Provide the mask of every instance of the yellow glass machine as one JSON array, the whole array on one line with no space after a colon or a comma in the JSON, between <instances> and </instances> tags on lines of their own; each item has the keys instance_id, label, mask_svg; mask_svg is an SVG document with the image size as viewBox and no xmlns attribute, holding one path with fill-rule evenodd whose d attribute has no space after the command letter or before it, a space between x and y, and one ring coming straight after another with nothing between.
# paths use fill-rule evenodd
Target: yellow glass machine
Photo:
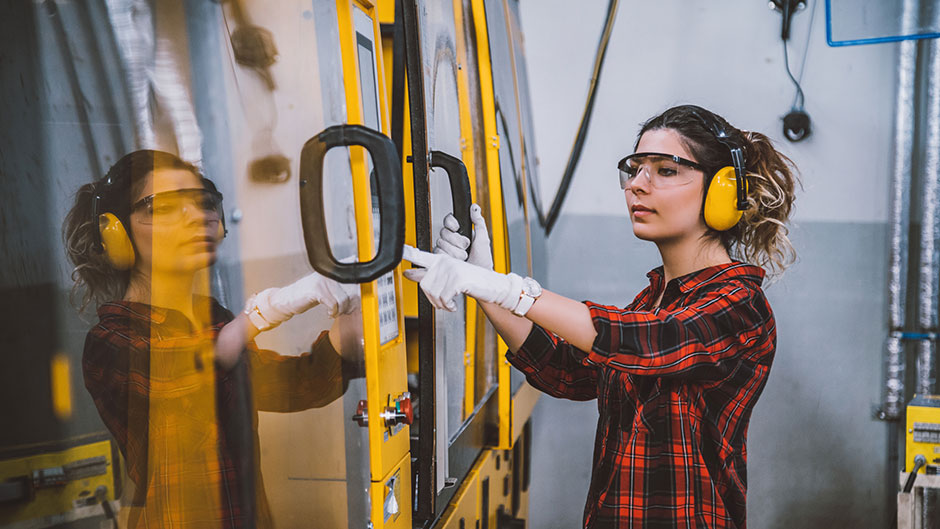
<instances>
[{"instance_id":1,"label":"yellow glass machine","mask_svg":"<svg viewBox=\"0 0 940 529\"><path fill-rule=\"evenodd\" d=\"M59 233L76 188L101 177L120 156L143 147L170 151L197 165L221 190L228 235L204 281L220 304L236 314L253 292L287 284L313 271L358 288L359 311L334 318L318 306L255 338L258 347L287 357L301 355L326 332L354 371L341 397L305 410L258 411L257 422L224 427L257 430L265 505L276 527L465 528L525 527L528 510L530 417L538 395L504 360L505 347L472 299L466 299L455 313L435 312L413 283L401 280L402 244L431 249L446 214L453 211L469 236L469 204L480 203L491 231L496 269L545 279L545 234L537 222L538 178L517 0L312 0L211 2L108 0L101 2L14 2L0 32L14 41L33 43L15 56L20 76L0 75L3 101L26 101L10 121L26 133L10 137L17 148L0 158L4 195L28 197L4 210L36 222L0 225L4 241L11 241L0 287L21 309L7 316L1 336L6 351L22 351L4 372L4 418L0 444L0 527L128 526L127 474L121 456L82 386L82 343L95 314L79 315L69 301L70 280ZM223 428L219 418L210 413L206 430Z\"/></svg>"}]
</instances>

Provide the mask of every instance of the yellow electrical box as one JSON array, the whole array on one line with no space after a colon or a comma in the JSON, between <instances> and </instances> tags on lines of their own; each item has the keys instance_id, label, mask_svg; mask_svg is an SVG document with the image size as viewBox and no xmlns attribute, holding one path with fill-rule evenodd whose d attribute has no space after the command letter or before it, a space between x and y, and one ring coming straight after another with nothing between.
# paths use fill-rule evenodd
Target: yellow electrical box
<instances>
[{"instance_id":1,"label":"yellow electrical box","mask_svg":"<svg viewBox=\"0 0 940 529\"><path fill-rule=\"evenodd\" d=\"M0 525L5 527L14 523L42 519L42 523L36 521L32 526L40 527L73 521L82 518L105 514L105 510L100 504L102 500L111 501L115 499L114 471L111 442L106 440L55 451L48 451L0 461L0 489L3 500L0 504Z\"/></svg>"},{"instance_id":2,"label":"yellow electrical box","mask_svg":"<svg viewBox=\"0 0 940 529\"><path fill-rule=\"evenodd\" d=\"M916 395L907 407L906 438L906 462L905 467L908 472L914 468L914 460L917 455L923 455L926 459L928 465L940 465L940 395ZM925 467L921 467L919 473L925 473Z\"/></svg>"}]
</instances>

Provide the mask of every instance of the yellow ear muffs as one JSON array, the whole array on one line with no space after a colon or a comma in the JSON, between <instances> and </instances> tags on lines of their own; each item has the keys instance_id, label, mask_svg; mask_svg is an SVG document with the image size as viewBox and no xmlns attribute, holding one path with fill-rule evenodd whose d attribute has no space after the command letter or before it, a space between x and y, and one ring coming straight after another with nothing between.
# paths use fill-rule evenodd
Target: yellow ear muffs
<instances>
[{"instance_id":1,"label":"yellow ear muffs","mask_svg":"<svg viewBox=\"0 0 940 529\"><path fill-rule=\"evenodd\" d=\"M113 267L118 270L127 270L134 266L135 260L134 248L122 222L113 213L103 213L98 216L99 232L106 257Z\"/></svg>"},{"instance_id":2,"label":"yellow ear muffs","mask_svg":"<svg viewBox=\"0 0 940 529\"><path fill-rule=\"evenodd\" d=\"M716 172L710 183L705 197L704 216L706 224L711 228L718 231L725 231L735 226L742 216L743 211L737 209L737 186L734 167L726 166Z\"/></svg>"}]
</instances>

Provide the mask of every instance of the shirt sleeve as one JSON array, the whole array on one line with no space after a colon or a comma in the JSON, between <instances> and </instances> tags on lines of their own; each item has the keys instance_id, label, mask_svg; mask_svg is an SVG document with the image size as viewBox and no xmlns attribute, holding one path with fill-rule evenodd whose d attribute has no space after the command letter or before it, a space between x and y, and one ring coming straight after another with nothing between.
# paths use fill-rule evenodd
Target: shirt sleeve
<instances>
[{"instance_id":1,"label":"shirt sleeve","mask_svg":"<svg viewBox=\"0 0 940 529\"><path fill-rule=\"evenodd\" d=\"M554 397L575 400L589 400L597 398L597 366L583 364L582 360L587 354L552 333L533 323L532 329L524 342L516 353L508 352L506 356L510 363L524 373L528 382L538 389Z\"/></svg>"},{"instance_id":2,"label":"shirt sleeve","mask_svg":"<svg viewBox=\"0 0 940 529\"><path fill-rule=\"evenodd\" d=\"M247 347L250 360L253 395L257 409L262 411L287 412L323 407L337 399L345 392L350 376L350 369L329 341L328 332L324 331L313 344L310 351L298 356L285 356L269 350L260 349L251 341Z\"/></svg>"},{"instance_id":3,"label":"shirt sleeve","mask_svg":"<svg viewBox=\"0 0 940 529\"><path fill-rule=\"evenodd\" d=\"M755 302L755 292L738 284L728 284L705 293L687 306L669 310L631 311L587 302L597 334L592 349L587 356L587 362L603 365L635 375L672 376L705 381L723 379L738 365L742 353L765 341L761 339L772 319L767 304Z\"/></svg>"},{"instance_id":4,"label":"shirt sleeve","mask_svg":"<svg viewBox=\"0 0 940 529\"><path fill-rule=\"evenodd\" d=\"M96 327L91 330L86 337L82 361L84 384L93 400L101 420L113 436L127 463L129 476L140 486L146 476L149 408L147 371L149 367L149 351L146 343L122 332Z\"/></svg>"}]
</instances>

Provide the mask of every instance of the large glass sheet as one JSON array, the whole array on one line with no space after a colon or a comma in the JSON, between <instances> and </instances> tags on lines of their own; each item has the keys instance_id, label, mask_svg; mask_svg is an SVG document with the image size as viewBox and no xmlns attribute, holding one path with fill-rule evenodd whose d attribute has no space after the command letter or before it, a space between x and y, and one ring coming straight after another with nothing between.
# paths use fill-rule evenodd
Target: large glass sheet
<instances>
[{"instance_id":1,"label":"large glass sheet","mask_svg":"<svg viewBox=\"0 0 940 529\"><path fill-rule=\"evenodd\" d=\"M470 123L471 129L470 133L473 147L473 170L470 176L474 181L476 190L475 200L481 207L487 218L491 218L491 210L486 159L486 141L483 120L482 92L481 92L477 43L472 0L462 0L461 26L457 28L458 36L463 42L464 57L458 57L462 71L466 74ZM497 382L497 371L496 357L492 352L496 350L496 332L483 313L481 309L477 308L478 335L475 341L476 347L474 361L475 368L474 381L474 408Z\"/></svg>"},{"instance_id":2,"label":"large glass sheet","mask_svg":"<svg viewBox=\"0 0 940 529\"><path fill-rule=\"evenodd\" d=\"M527 195L529 186L523 175L523 157L528 155L523 140L524 125L519 118L526 119L517 105L517 88L520 65L516 62L513 53L516 45L510 32L515 21L507 18L506 0L485 0L485 6L490 48L496 109L497 130L500 138L499 156L505 215L509 242L510 268L512 272L525 276L534 276L531 234L529 223L530 219L536 223L533 227L537 227L537 219L531 200ZM517 370L510 370L510 386L513 393L523 384L524 376ZM531 158L527 159L527 170L531 170L533 150ZM533 209L528 213L526 207Z\"/></svg>"},{"instance_id":3,"label":"large glass sheet","mask_svg":"<svg viewBox=\"0 0 940 529\"><path fill-rule=\"evenodd\" d=\"M916 0L826 0L827 40L830 46L841 46L889 42L912 39L935 38L940 37L940 6L935 2L920 2Z\"/></svg>"},{"instance_id":4,"label":"large glass sheet","mask_svg":"<svg viewBox=\"0 0 940 529\"><path fill-rule=\"evenodd\" d=\"M5 200L0 210L0 300L0 346L4 352L4 367L0 371L0 482L10 494L11 480L23 479L29 470L54 469L60 465L93 457L104 457L104 464L92 466L87 485L103 488L109 501L122 486L120 473L116 476L109 435L89 394L83 390L82 351L88 320L95 318L93 306L80 313L81 293L71 303L71 267L61 240L65 212L73 205L75 190L94 179L119 156L132 137L127 131L128 116L111 98L123 88L109 82L118 59L105 34L96 31L108 25L106 12L80 3L45 5L32 2L6 2L0 21L0 54L5 58L0 73L0 193ZM104 513L99 505L81 512L41 505L30 499L28 491L20 488L21 498L16 508L0 507L0 526L36 522L39 516L62 517L67 510L78 523L102 523ZM37 498L54 493L66 503L79 499L82 483L65 473L63 482L53 487L36 487Z\"/></svg>"},{"instance_id":5,"label":"large glass sheet","mask_svg":"<svg viewBox=\"0 0 940 529\"><path fill-rule=\"evenodd\" d=\"M528 218L529 234L531 238L532 277L544 282L547 278L547 239L544 228L540 224L538 211L547 214L546 205L542 203L540 172L536 147L533 116L527 71L526 56L522 34L520 18L519 0L507 0L509 7L517 76L519 101L524 137L525 175L529 214Z\"/></svg>"},{"instance_id":6,"label":"large glass sheet","mask_svg":"<svg viewBox=\"0 0 940 529\"><path fill-rule=\"evenodd\" d=\"M497 128L499 139L500 176L503 190L504 210L506 219L510 250L510 271L523 276L531 275L528 253L528 238L525 216L525 184L522 178L522 164L521 125L517 109L515 82L513 76L513 62L503 0L486 0L485 5L495 99Z\"/></svg>"},{"instance_id":7,"label":"large glass sheet","mask_svg":"<svg viewBox=\"0 0 940 529\"><path fill-rule=\"evenodd\" d=\"M130 527L160 527L195 520L222 520L232 509L255 518L243 525L290 527L365 527L370 515L367 431L350 420L366 395L362 367L362 314L330 318L322 306L308 310L258 337L226 363L214 340L252 292L286 285L311 272L303 240L296 178L300 148L326 126L347 122L335 2L292 1L272 3L108 0L101 2L13 2L0 18L0 51L6 62L0 73L1 193L10 199L0 211L0 287L5 303L0 341L9 357L1 379L4 425L0 430L0 483L24 476L24 465L64 472L68 485L43 487L26 509L0 510L0 527L22 522L36 528L105 514L94 498L98 484ZM146 220L147 208L130 207L144 194L153 194L154 212L160 211L159 193L202 184L187 165L127 172L128 186L81 187L100 178L120 157L141 147L165 150L202 168L222 192L227 237L213 229L189 242L190 230L221 226L220 219L191 223L205 202L184 203L177 221ZM324 195L334 256L356 259L349 151L339 148L327 157ZM129 231L134 261L128 273L108 264L94 246L96 194L102 212L112 213ZM250 65L229 39L236 34L277 47L274 63ZM82 483L61 465L76 461L90 464L95 473ZM80 303L92 284L100 296L81 313L69 300ZM75 267L93 274L73 291ZM187 281L174 281L164 268L170 262ZM112 459L111 442L125 463ZM65 227L68 211L77 223Z\"/></svg>"},{"instance_id":8,"label":"large glass sheet","mask_svg":"<svg viewBox=\"0 0 940 529\"><path fill-rule=\"evenodd\" d=\"M459 158L461 153L459 101L457 89L457 67L455 25L452 2L424 2L418 16L422 31L422 56L424 63L426 108L429 150L441 151ZM438 362L438 444L439 486L443 486L447 470L446 451L453 437L460 429L464 420L463 407L465 372L466 328L466 301L461 298L456 312L435 311L435 345ZM447 173L442 168L431 169L429 179L432 241L436 240L443 226L443 218L452 211L452 197Z\"/></svg>"}]
</instances>

